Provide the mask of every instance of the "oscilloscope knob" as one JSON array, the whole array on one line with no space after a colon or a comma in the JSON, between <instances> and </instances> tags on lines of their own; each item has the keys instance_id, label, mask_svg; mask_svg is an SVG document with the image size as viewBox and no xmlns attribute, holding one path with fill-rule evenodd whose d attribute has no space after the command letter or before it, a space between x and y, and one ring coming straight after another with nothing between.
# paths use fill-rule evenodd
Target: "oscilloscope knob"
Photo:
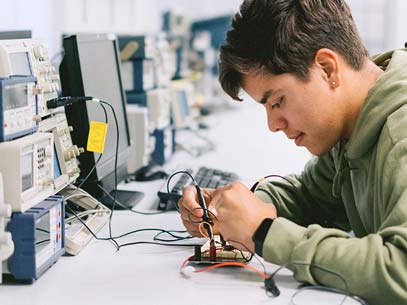
<instances>
[{"instance_id":1,"label":"oscilloscope knob","mask_svg":"<svg viewBox=\"0 0 407 305\"><path fill-rule=\"evenodd\" d=\"M72 146L72 150L74 157L80 156L79 155L84 152L84 148L80 147L82 148L78 148L77 144Z\"/></svg>"},{"instance_id":2,"label":"oscilloscope knob","mask_svg":"<svg viewBox=\"0 0 407 305\"><path fill-rule=\"evenodd\" d=\"M64 160L67 162L71 160L71 159L75 157L72 152L71 150L68 150L64 152Z\"/></svg>"},{"instance_id":3,"label":"oscilloscope knob","mask_svg":"<svg viewBox=\"0 0 407 305\"><path fill-rule=\"evenodd\" d=\"M50 93L54 91L54 88L52 84L46 84L46 85L43 91L46 93Z\"/></svg>"},{"instance_id":4,"label":"oscilloscope knob","mask_svg":"<svg viewBox=\"0 0 407 305\"><path fill-rule=\"evenodd\" d=\"M49 158L52 157L52 151L53 153L51 146L47 145L45 148L45 156Z\"/></svg>"},{"instance_id":5,"label":"oscilloscope knob","mask_svg":"<svg viewBox=\"0 0 407 305\"><path fill-rule=\"evenodd\" d=\"M40 85L36 85L33 89L33 94L38 95L38 94L42 94L44 90L42 86Z\"/></svg>"},{"instance_id":6,"label":"oscilloscope knob","mask_svg":"<svg viewBox=\"0 0 407 305\"><path fill-rule=\"evenodd\" d=\"M54 184L54 180L52 179L46 179L43 184L43 186L47 187L52 185Z\"/></svg>"},{"instance_id":7,"label":"oscilloscope knob","mask_svg":"<svg viewBox=\"0 0 407 305\"><path fill-rule=\"evenodd\" d=\"M33 117L33 121L38 122L40 122L42 118L41 117L40 115L34 115Z\"/></svg>"},{"instance_id":8,"label":"oscilloscope knob","mask_svg":"<svg viewBox=\"0 0 407 305\"><path fill-rule=\"evenodd\" d=\"M33 48L33 52L35 57L41 59L45 59L46 55L45 50L41 45L38 45Z\"/></svg>"}]
</instances>

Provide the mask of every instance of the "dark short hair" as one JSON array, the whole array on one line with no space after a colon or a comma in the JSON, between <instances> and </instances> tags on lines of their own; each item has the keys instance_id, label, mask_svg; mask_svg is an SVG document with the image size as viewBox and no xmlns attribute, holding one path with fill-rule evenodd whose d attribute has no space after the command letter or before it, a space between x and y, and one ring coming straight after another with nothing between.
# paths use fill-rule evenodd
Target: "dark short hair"
<instances>
[{"instance_id":1,"label":"dark short hair","mask_svg":"<svg viewBox=\"0 0 407 305\"><path fill-rule=\"evenodd\" d=\"M219 80L223 90L235 100L241 100L238 95L241 87L242 75L252 72L263 72L275 75L286 73L291 73L304 81L308 80L308 72L318 50L322 48L329 48L339 53L354 70L360 70L368 53L362 42L348 6L344 0L246 0L240 5L240 10L233 18L231 28L227 33L226 41L220 48L219 71Z\"/></svg>"}]
</instances>

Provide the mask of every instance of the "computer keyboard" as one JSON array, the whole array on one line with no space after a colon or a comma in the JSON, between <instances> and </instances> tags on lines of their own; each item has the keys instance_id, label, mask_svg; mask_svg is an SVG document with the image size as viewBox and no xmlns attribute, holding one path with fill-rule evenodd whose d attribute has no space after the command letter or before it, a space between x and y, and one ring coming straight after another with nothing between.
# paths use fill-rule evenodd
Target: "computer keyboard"
<instances>
[{"instance_id":1,"label":"computer keyboard","mask_svg":"<svg viewBox=\"0 0 407 305\"><path fill-rule=\"evenodd\" d=\"M212 168L201 167L196 170L186 169L194 178L198 184L202 188L215 188L226 185L230 183L238 180L239 178L235 173L229 172L224 171ZM170 186L171 186L170 191L172 195L168 194L167 189L167 182L163 185L159 191L158 190L159 203L158 210L171 210L175 209L174 204L171 200L170 195L176 203L182 197L182 191L184 187L191 184L192 182L191 178L186 174L180 174L175 176L171 179Z\"/></svg>"}]
</instances>

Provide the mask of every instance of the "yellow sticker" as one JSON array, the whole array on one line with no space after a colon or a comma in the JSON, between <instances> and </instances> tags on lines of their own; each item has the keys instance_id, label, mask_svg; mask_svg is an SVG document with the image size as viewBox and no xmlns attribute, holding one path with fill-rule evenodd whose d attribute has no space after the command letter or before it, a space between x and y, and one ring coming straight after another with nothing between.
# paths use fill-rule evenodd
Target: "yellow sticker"
<instances>
[{"instance_id":1,"label":"yellow sticker","mask_svg":"<svg viewBox=\"0 0 407 305\"><path fill-rule=\"evenodd\" d=\"M103 153L106 137L108 125L107 123L92 121L91 120L90 126L87 144L87 150L90 151L98 153Z\"/></svg>"}]
</instances>

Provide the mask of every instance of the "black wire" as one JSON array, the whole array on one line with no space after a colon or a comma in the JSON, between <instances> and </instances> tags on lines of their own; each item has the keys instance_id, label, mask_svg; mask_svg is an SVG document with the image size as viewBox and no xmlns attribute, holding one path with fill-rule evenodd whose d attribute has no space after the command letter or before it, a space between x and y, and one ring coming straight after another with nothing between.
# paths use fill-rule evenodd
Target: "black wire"
<instances>
[{"instance_id":1,"label":"black wire","mask_svg":"<svg viewBox=\"0 0 407 305\"><path fill-rule=\"evenodd\" d=\"M42 231L40 232L48 233L49 235L50 232L44 229L40 228L34 228L38 231Z\"/></svg>"},{"instance_id":2,"label":"black wire","mask_svg":"<svg viewBox=\"0 0 407 305\"><path fill-rule=\"evenodd\" d=\"M262 178L254 183L250 189L253 193L255 192L259 183L266 179L271 178L279 178L284 180L291 184L291 187L292 185L295 191L296 189L296 187L293 182L288 179L285 177L280 175L274 174L269 174L271 175L267 175Z\"/></svg>"},{"instance_id":3,"label":"black wire","mask_svg":"<svg viewBox=\"0 0 407 305\"><path fill-rule=\"evenodd\" d=\"M327 273L333 275L337 277L343 282L345 290L344 293L342 290L342 294L345 294L344 298L340 304L341 305L343 304L346 299L347 296L349 296L349 288L347 282L343 276L339 273L319 265L313 263L309 263L301 261L293 261L285 265L296 265L307 266ZM278 269L271 275L273 276L280 270ZM327 287L328 290L332 290L331 289L335 290L337 289Z\"/></svg>"},{"instance_id":4,"label":"black wire","mask_svg":"<svg viewBox=\"0 0 407 305\"><path fill-rule=\"evenodd\" d=\"M178 204L174 199L173 196L174 196L170 190L169 187L170 182L173 177L179 174L185 174L189 176L195 185L198 185L192 174L187 171L177 171L175 172L169 176L169 177L166 184L167 192L170 197L170 199L177 211L180 212Z\"/></svg>"},{"instance_id":5,"label":"black wire","mask_svg":"<svg viewBox=\"0 0 407 305\"><path fill-rule=\"evenodd\" d=\"M343 305L347 297L351 298L360 303L360 304L367 305L361 298L351 295L348 284L345 278L339 273L328 268L312 263L301 261L292 261L292 262L285 264L281 266L270 275L270 277L274 277L279 271L286 267L290 265L296 265L307 266L327 273L335 276L341 280L344 284L345 290L336 289L331 287L323 286L308 286L301 288L295 293L292 295L291 299L292 305L296 305L293 298L305 290L310 289L318 289L331 292L342 294L344 295L344 297L339 305ZM308 288L313 287L315 288Z\"/></svg>"},{"instance_id":6,"label":"black wire","mask_svg":"<svg viewBox=\"0 0 407 305\"><path fill-rule=\"evenodd\" d=\"M245 262L248 263L251 261L254 255L252 252L248 252L250 253L250 257L248 258L247 259L242 250L238 249L238 250L243 258L244 258Z\"/></svg>"},{"instance_id":7,"label":"black wire","mask_svg":"<svg viewBox=\"0 0 407 305\"><path fill-rule=\"evenodd\" d=\"M292 262L282 265L269 275L269 278L274 278L276 274L284 268L290 265L297 265L308 266L311 268L317 269L337 277L344 283L344 290L337 289L325 286L308 286L300 288L297 292L293 294L291 298L291 302L293 305L297 305L294 301L295 296L296 296L305 290L312 289L322 290L336 293L344 295L344 297L339 305L343 305L347 297L348 297L358 302L363 305L367 305L364 300L360 298L349 293L349 287L347 282L345 278L341 274L337 272L319 265L313 263L309 263L301 261L292 261ZM248 252L252 254L250 261L254 256L263 268L263 273L267 275L267 272L264 263L260 259L258 255L250 251L250 249L243 243L239 241L235 240L227 240L227 242L232 243L236 243L243 246L246 250ZM245 257L243 254L242 256L244 259Z\"/></svg>"},{"instance_id":8,"label":"black wire","mask_svg":"<svg viewBox=\"0 0 407 305\"><path fill-rule=\"evenodd\" d=\"M119 251L120 247L119 244L114 240L112 236L112 232L111 223L116 203L117 189L118 182L117 169L118 158L119 140L119 130L117 117L113 106L109 103L105 101L99 99L99 103L108 105L110 108L113 114L115 122L116 130L116 144L115 151L114 172L114 193L111 212L109 216L109 224L108 222L109 230L109 236L116 245Z\"/></svg>"},{"instance_id":9,"label":"black wire","mask_svg":"<svg viewBox=\"0 0 407 305\"><path fill-rule=\"evenodd\" d=\"M36 246L40 245L46 242L49 242L51 240L49 239L45 239L47 240L43 240L35 243Z\"/></svg>"},{"instance_id":10,"label":"black wire","mask_svg":"<svg viewBox=\"0 0 407 305\"><path fill-rule=\"evenodd\" d=\"M193 237L189 235L187 236L180 236L173 234L173 232L180 233L187 233L187 231L178 231L172 230L170 231L160 232L155 235L153 239L153 240L157 241L168 242L173 242L177 241L190 239L193 238ZM160 235L164 234L164 233L169 235L173 237L173 239L167 239L159 238Z\"/></svg>"},{"instance_id":11,"label":"black wire","mask_svg":"<svg viewBox=\"0 0 407 305\"><path fill-rule=\"evenodd\" d=\"M169 236L177 237L179 237L171 233L173 232L184 233L186 233L186 231L175 231L167 230L159 228L142 228L144 229L139 229L124 233L118 236L114 237L115 239L119 239L132 234L141 232L150 231L159 231L159 232L156 236L160 234L164 234L165 233L171 235Z\"/></svg>"},{"instance_id":12,"label":"black wire","mask_svg":"<svg viewBox=\"0 0 407 305\"><path fill-rule=\"evenodd\" d=\"M96 240L107 241L112 241L117 251L119 249L118 244L116 247L116 244L111 240L114 240L109 237L110 238L102 238L97 236L83 220L78 215L69 205L66 205L66 209L67 207L73 215L74 213L74 215L81 223L91 234Z\"/></svg>"},{"instance_id":13,"label":"black wire","mask_svg":"<svg viewBox=\"0 0 407 305\"><path fill-rule=\"evenodd\" d=\"M118 152L119 144L119 130L117 117L114 109L112 105L106 101L98 100L104 112L106 124L108 123L108 118L106 110L103 104L108 105L112 111L115 121L117 137L116 138L115 160L114 167L115 184L113 197L109 194L107 194L106 190L98 184L99 188L113 200L112 207L109 219L109 237L106 238L97 236L73 209L69 205L65 205L71 212L92 235L97 240L106 240L113 242L117 250L124 246L149 243L159 245L166 245L177 246L177 244L167 244L170 242L193 238L190 236L185 237L183 236L177 236L171 232L186 233L186 231L170 231L162 229L149 228L134 230L115 237L112 236L112 232L111 223L114 210L115 204L118 203L116 199L118 182L117 173ZM149 242L143 241L128 243L120 245L115 240L135 233L142 232L144 231L159 231L159 233L154 236L154 240L164 241L168 243ZM70 196L76 192L87 180L95 169L103 154L101 154L93 167L85 178L81 182L74 191L66 196ZM136 211L129 208L128 210L138 214L149 215L164 213L162 211L149 213ZM168 234L175 238L171 240L158 238L162 234ZM190 245L182 244L179 246L196 246L196 244ZM196 183L193 177L188 173L194 182Z\"/></svg>"},{"instance_id":14,"label":"black wire","mask_svg":"<svg viewBox=\"0 0 407 305\"><path fill-rule=\"evenodd\" d=\"M72 195L76 192L77 192L77 189L81 188L84 183L88 180L90 176L96 168L103 155L102 153L101 153L96 161L94 165L86 176L81 180L80 184L76 186L76 190L73 191L64 197L68 197ZM108 124L108 118L107 114L106 109L103 104L100 104L104 112L105 119L105 123Z\"/></svg>"},{"instance_id":15,"label":"black wire","mask_svg":"<svg viewBox=\"0 0 407 305\"><path fill-rule=\"evenodd\" d=\"M115 246L118 251L119 247L118 243L112 238L111 233L111 226L110 228L111 217L113 213L113 210L111 211L109 221L109 225L110 239L100 238L94 233L78 215L69 205L65 205L70 211L92 235L95 239L100 240L110 240ZM65 196L70 197L88 180L90 176L96 168L97 165L101 159L104 153L101 153L98 158L94 165L87 175L80 183L75 190ZM102 108L104 113L105 119L105 123L108 124L108 117L106 109L103 104L108 104L113 112L116 124L116 130L118 131L117 117L115 115L113 107L108 103L103 101L99 101L99 104ZM117 136L116 150L115 167L115 182L117 181L117 163L118 141L118 134ZM115 183L116 187L117 187L117 183Z\"/></svg>"},{"instance_id":16,"label":"black wire","mask_svg":"<svg viewBox=\"0 0 407 305\"><path fill-rule=\"evenodd\" d=\"M184 174L188 175L191 179L198 193L198 197L203 199L199 200L201 206L196 208L189 212L188 217L189 221L195 224L204 223L204 226L208 232L208 236L213 236L213 222L209 214L216 219L216 215L209 211L205 203L201 189L192 174L187 171L181 171L183 170L174 172L168 179L166 186L168 195L170 196L170 199L179 213L180 213L179 205L175 201L172 196L172 192L170 192L169 187L170 182L172 178L176 175L180 174ZM200 209L204 212L201 220L197 221L191 220L191 216L195 210L199 210Z\"/></svg>"},{"instance_id":17,"label":"black wire","mask_svg":"<svg viewBox=\"0 0 407 305\"><path fill-rule=\"evenodd\" d=\"M133 242L122 244L119 247L119 249L123 247L129 246L133 245L144 244L158 245L163 246L188 247L202 246L202 244L182 244L164 243L160 242L142 241L136 241L138 242Z\"/></svg>"},{"instance_id":18,"label":"black wire","mask_svg":"<svg viewBox=\"0 0 407 305\"><path fill-rule=\"evenodd\" d=\"M205 210L203 207L198 207L189 212L188 216L188 220L192 223L197 224L202 223L202 220L195 221L190 217L193 216L197 218L199 218L193 214L194 211L199 210ZM207 208L206 211L214 218L212 219L218 220L216 215L208 209Z\"/></svg>"},{"instance_id":19,"label":"black wire","mask_svg":"<svg viewBox=\"0 0 407 305\"><path fill-rule=\"evenodd\" d=\"M227 242L232 243L236 243L244 247L246 251L250 253L251 254L251 258L248 260L251 261L254 256L258 262L261 266L263 270L263 273L267 275L267 273L265 265L260 259L258 255L254 253L243 243L239 241L235 240L227 240Z\"/></svg>"},{"instance_id":20,"label":"black wire","mask_svg":"<svg viewBox=\"0 0 407 305\"><path fill-rule=\"evenodd\" d=\"M294 302L294 298L299 295L306 290L313 290L326 291L339 294L344 294L344 292L340 290L333 288L325 286L317 285L309 285L311 286L306 286L299 289L291 296L291 302L293 305L297 305L298 304ZM364 300L357 296L348 294L344 296L344 298L339 305L343 305L346 299L346 298L350 298L359 303L363 305L368 305Z\"/></svg>"}]
</instances>

